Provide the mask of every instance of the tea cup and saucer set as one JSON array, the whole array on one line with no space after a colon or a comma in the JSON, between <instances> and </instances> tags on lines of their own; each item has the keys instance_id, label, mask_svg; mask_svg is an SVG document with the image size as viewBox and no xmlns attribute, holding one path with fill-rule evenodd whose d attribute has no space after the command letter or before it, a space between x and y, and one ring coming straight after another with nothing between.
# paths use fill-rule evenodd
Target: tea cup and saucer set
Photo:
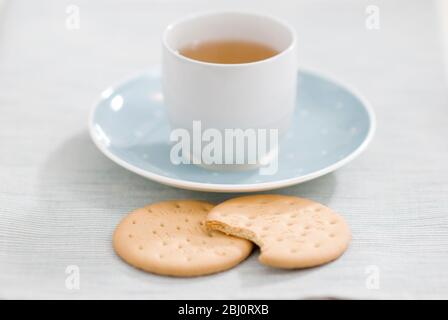
<instances>
[{"instance_id":1,"label":"tea cup and saucer set","mask_svg":"<svg viewBox=\"0 0 448 320\"><path fill-rule=\"evenodd\" d=\"M350 162L366 149L375 132L375 116L369 103L354 89L316 71L300 69L297 65L297 39L294 29L286 23L274 17L246 12L214 12L189 16L168 26L162 36L163 54L161 67L153 67L103 91L92 109L89 119L89 129L92 140L102 153L122 167L146 178L178 188L211 192L250 192L276 189L302 183L332 172Z\"/></svg>"}]
</instances>

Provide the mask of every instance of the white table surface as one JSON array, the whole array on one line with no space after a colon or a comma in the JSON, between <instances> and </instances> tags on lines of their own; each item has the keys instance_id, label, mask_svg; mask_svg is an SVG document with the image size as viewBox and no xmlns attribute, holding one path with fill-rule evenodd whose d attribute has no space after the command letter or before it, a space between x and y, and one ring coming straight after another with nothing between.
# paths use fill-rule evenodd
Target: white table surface
<instances>
[{"instance_id":1,"label":"white table surface","mask_svg":"<svg viewBox=\"0 0 448 320\"><path fill-rule=\"evenodd\" d=\"M155 0L107 0L39 1L15 0L5 2L0 10L0 298L324 298L448 298L448 100L441 29L435 4L431 0L367 1ZM342 259L319 268L289 272L270 269L259 264L255 254L239 266L225 273L192 279L178 279L155 276L135 270L116 257L111 246L111 235L115 226L125 213L150 202L175 198L196 198L220 201L233 195L184 191L154 183L122 169L104 157L89 140L86 124L89 108L101 90L120 79L160 62L160 33L170 21L193 12L217 9L244 9L273 14L288 20L299 31L300 65L330 73L360 90L371 102L377 114L378 127L375 139L365 153L347 166L334 173L304 184L280 190L277 192L313 198L341 212L352 227L353 243ZM365 26L367 5L376 5L380 10L380 30L368 30ZM67 7L76 4L80 11L80 30L66 29ZM80 290L66 287L66 268L70 265L79 266Z\"/></svg>"}]
</instances>

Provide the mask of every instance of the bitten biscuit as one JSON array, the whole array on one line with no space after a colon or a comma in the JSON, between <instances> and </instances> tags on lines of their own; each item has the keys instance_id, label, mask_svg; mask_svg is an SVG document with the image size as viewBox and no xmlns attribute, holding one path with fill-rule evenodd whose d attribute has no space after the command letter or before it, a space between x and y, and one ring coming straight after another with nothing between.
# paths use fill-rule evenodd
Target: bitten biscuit
<instances>
[{"instance_id":1,"label":"bitten biscuit","mask_svg":"<svg viewBox=\"0 0 448 320\"><path fill-rule=\"evenodd\" d=\"M256 195L236 198L223 202L212 209L207 218L207 226L212 229L221 231L227 234L250 240L257 244L261 250L259 261L266 265L279 268L305 268L320 265L334 260L344 253L351 239L351 234L348 226L342 217L327 207L313 201L292 196L274 195Z\"/></svg>"},{"instance_id":2,"label":"bitten biscuit","mask_svg":"<svg viewBox=\"0 0 448 320\"><path fill-rule=\"evenodd\" d=\"M246 240L229 236L217 231L209 231L205 224L206 217L213 205L206 202L189 200L159 202L134 211L125 217L117 227L113 236L113 245L117 254L128 263L140 269L157 274L176 276L199 276L219 272L233 267L245 259L251 252L253 247L252 243Z\"/></svg>"}]
</instances>

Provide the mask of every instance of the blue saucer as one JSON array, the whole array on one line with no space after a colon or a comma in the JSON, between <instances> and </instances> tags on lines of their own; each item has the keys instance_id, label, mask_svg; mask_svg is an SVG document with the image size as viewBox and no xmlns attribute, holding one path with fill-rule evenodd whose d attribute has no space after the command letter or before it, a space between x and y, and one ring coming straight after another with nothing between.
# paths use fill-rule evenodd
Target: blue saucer
<instances>
[{"instance_id":1,"label":"blue saucer","mask_svg":"<svg viewBox=\"0 0 448 320\"><path fill-rule=\"evenodd\" d=\"M104 91L92 110L89 121L90 134L97 147L110 159L125 168L140 175L165 184L185 189L221 192L248 192L275 189L301 183L321 176L337 169L351 161L364 150L372 138L375 126L374 114L365 100L346 87L313 72L299 71L297 108L294 116L292 128L285 138L280 141L279 149L278 172L273 175L260 175L258 170L238 172L211 171L194 165L175 165L170 162L169 156L171 145L169 139L170 130L165 113L158 69L153 69Z\"/></svg>"}]
</instances>

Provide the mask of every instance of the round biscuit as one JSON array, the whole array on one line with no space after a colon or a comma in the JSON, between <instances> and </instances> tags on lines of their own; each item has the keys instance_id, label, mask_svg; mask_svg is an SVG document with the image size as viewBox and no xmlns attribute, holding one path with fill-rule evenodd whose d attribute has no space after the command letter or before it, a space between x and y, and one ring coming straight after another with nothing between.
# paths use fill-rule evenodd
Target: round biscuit
<instances>
[{"instance_id":1,"label":"round biscuit","mask_svg":"<svg viewBox=\"0 0 448 320\"><path fill-rule=\"evenodd\" d=\"M334 260L344 253L348 246L351 239L351 232L344 218L329 208L311 200L291 196L277 195L254 195L231 199L220 204L213 208L207 218L207 224L209 228L221 231L227 234L250 240L257 244L261 250L259 261L264 264L274 267L291 269L317 266Z\"/></svg>"},{"instance_id":2,"label":"round biscuit","mask_svg":"<svg viewBox=\"0 0 448 320\"><path fill-rule=\"evenodd\" d=\"M128 263L140 269L157 274L175 276L199 276L219 272L233 267L242 261L251 253L253 246L250 241L226 235L218 231L209 230L206 226L205 222L208 212L213 208L212 204L206 202L193 200L180 200L155 203L136 210L127 215L117 226L113 236L113 246L117 254Z\"/></svg>"}]
</instances>

